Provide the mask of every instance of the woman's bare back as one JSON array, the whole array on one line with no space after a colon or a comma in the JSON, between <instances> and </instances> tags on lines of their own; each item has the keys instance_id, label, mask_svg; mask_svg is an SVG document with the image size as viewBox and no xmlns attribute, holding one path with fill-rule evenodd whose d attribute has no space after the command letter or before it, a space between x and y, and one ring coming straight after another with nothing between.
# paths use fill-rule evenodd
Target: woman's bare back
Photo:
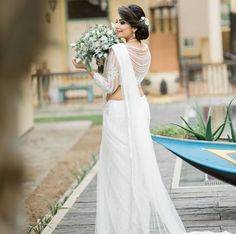
<instances>
[{"instance_id":1,"label":"woman's bare back","mask_svg":"<svg viewBox=\"0 0 236 234\"><path fill-rule=\"evenodd\" d=\"M122 87L119 85L115 92L114 92L111 94L107 94L106 98L107 102L109 100L121 100L123 99L122 92ZM144 93L141 86L137 86L139 87L140 96L143 96L144 94Z\"/></svg>"}]
</instances>

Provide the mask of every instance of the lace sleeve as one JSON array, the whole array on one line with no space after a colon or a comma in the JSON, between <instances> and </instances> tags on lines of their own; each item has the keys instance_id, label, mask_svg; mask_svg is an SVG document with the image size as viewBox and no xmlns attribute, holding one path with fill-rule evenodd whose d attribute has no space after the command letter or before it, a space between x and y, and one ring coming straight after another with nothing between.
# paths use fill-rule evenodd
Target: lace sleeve
<instances>
[{"instance_id":1,"label":"lace sleeve","mask_svg":"<svg viewBox=\"0 0 236 234\"><path fill-rule=\"evenodd\" d=\"M119 84L119 68L117 60L113 51L114 50L111 50L108 57L107 62L104 69L104 74L95 73L94 78L95 83L102 89L106 92L109 93L113 93L117 88Z\"/></svg>"}]
</instances>

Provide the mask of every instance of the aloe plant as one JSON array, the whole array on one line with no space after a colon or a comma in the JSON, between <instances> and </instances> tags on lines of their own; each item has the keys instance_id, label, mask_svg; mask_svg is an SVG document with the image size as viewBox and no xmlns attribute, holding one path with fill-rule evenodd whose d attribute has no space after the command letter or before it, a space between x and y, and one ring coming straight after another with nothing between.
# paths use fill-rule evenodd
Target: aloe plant
<instances>
[{"instance_id":1,"label":"aloe plant","mask_svg":"<svg viewBox=\"0 0 236 234\"><path fill-rule=\"evenodd\" d=\"M196 104L195 108L197 115L197 127L194 127L189 124L182 116L180 118L182 119L186 126L182 126L177 124L173 124L183 129L193 135L199 140L214 141L218 140L219 138L222 134L224 130L225 126L227 122L228 117L228 112L226 113L224 121L214 132L212 129L212 118L210 114L210 110L209 108L207 119L207 121L205 122L201 111L199 107L196 102Z\"/></svg>"},{"instance_id":2,"label":"aloe plant","mask_svg":"<svg viewBox=\"0 0 236 234\"><path fill-rule=\"evenodd\" d=\"M230 112L230 108L232 103L236 97L236 95L230 102L227 107L228 123L229 123L231 136L230 137L228 133L227 135L229 142L236 142L236 132L233 126L232 120Z\"/></svg>"}]
</instances>

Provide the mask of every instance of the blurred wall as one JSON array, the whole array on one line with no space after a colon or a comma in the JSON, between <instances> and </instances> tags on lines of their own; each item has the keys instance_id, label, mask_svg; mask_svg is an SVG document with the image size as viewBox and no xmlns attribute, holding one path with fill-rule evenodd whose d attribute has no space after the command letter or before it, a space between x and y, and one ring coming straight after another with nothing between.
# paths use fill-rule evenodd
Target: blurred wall
<instances>
[{"instance_id":1,"label":"blurred wall","mask_svg":"<svg viewBox=\"0 0 236 234\"><path fill-rule=\"evenodd\" d=\"M109 15L110 21L114 22L118 14L117 9L121 6L127 6L131 4L136 4L140 6L141 6L145 13L148 18L149 18L149 13L150 1L148 0L133 0L135 1L123 0L118 1L116 0L109 0L109 5L108 3L109 11Z\"/></svg>"},{"instance_id":2,"label":"blurred wall","mask_svg":"<svg viewBox=\"0 0 236 234\"><path fill-rule=\"evenodd\" d=\"M181 56L185 56L200 57L201 62L222 62L223 58L223 53L221 19L221 12L220 10L221 4L220 0L179 0L178 8L179 20L179 31Z\"/></svg>"},{"instance_id":3,"label":"blurred wall","mask_svg":"<svg viewBox=\"0 0 236 234\"><path fill-rule=\"evenodd\" d=\"M208 60L208 55L209 51L208 44L208 34L209 30L208 17L208 5L207 0L201 0L197 1L193 0L180 0L178 5L179 23L179 37L181 56L191 57L193 61L199 62Z\"/></svg>"},{"instance_id":4,"label":"blurred wall","mask_svg":"<svg viewBox=\"0 0 236 234\"><path fill-rule=\"evenodd\" d=\"M68 70L67 54L68 52L66 33L66 24L65 1L63 0L59 0L56 5L50 5L48 0L44 11L42 21L43 19L44 32L48 37L49 42L46 48L40 53L32 67L32 73L36 72L37 68L42 66L42 63L46 63L46 65L51 72L63 72ZM33 127L33 102L32 91L31 74L25 76L25 79L22 80L19 88L18 111L19 109L18 128L18 136L22 135Z\"/></svg>"},{"instance_id":5,"label":"blurred wall","mask_svg":"<svg viewBox=\"0 0 236 234\"><path fill-rule=\"evenodd\" d=\"M165 72L174 72L178 71L177 49L176 33L171 32L167 33L160 33L156 32L158 33L151 33L150 38L150 46L149 46L152 58L150 69L150 72L154 73Z\"/></svg>"},{"instance_id":6,"label":"blurred wall","mask_svg":"<svg viewBox=\"0 0 236 234\"><path fill-rule=\"evenodd\" d=\"M47 47L41 54L38 58L38 63L46 62L48 67L51 72L63 72L68 70L67 55L67 47L68 49L67 43L66 32L67 34L66 25L66 10L65 5L67 1L62 0L58 1L54 10L51 7L48 0L47 8L44 15L44 21L45 33L47 33L49 38L49 43Z\"/></svg>"},{"instance_id":7,"label":"blurred wall","mask_svg":"<svg viewBox=\"0 0 236 234\"><path fill-rule=\"evenodd\" d=\"M179 0L178 8L179 18L180 29L179 33L181 38L193 37L198 38L203 37L207 37L208 35L209 30L208 17L208 0Z\"/></svg>"},{"instance_id":8,"label":"blurred wall","mask_svg":"<svg viewBox=\"0 0 236 234\"><path fill-rule=\"evenodd\" d=\"M231 11L235 13L236 13L236 0L230 0L231 7Z\"/></svg>"}]
</instances>

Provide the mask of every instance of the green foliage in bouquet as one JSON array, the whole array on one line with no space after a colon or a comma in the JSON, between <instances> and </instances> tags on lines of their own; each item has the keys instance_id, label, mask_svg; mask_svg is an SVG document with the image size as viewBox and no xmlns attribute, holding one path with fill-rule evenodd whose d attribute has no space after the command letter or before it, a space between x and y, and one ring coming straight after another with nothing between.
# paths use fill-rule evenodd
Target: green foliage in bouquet
<instances>
[{"instance_id":1,"label":"green foliage in bouquet","mask_svg":"<svg viewBox=\"0 0 236 234\"><path fill-rule=\"evenodd\" d=\"M87 66L90 71L91 69L91 65L90 65L93 59L96 59L97 63L98 64L102 67L104 66L105 60L108 56L110 47L115 44L121 43L122 41L123 40L119 39L115 33L114 28L105 25L99 24L101 25L95 25L94 27L90 27L87 31L85 31L77 42L71 44L72 48L74 48L76 53L75 58L76 56L76 59L83 62ZM102 69L100 69L100 74L102 71Z\"/></svg>"},{"instance_id":2,"label":"green foliage in bouquet","mask_svg":"<svg viewBox=\"0 0 236 234\"><path fill-rule=\"evenodd\" d=\"M226 117L228 116L227 112L223 123L214 131L212 129L212 118L210 114L211 110L211 108L209 108L207 119L207 120L205 123L203 116L203 115L199 107L196 102L195 110L197 114L197 122L196 126L191 126L182 116L180 117L183 121L185 124L185 126L177 125L179 124L173 124L183 129L194 136L199 140L214 141L218 140L219 138L222 134L224 130L228 118Z\"/></svg>"}]
</instances>

